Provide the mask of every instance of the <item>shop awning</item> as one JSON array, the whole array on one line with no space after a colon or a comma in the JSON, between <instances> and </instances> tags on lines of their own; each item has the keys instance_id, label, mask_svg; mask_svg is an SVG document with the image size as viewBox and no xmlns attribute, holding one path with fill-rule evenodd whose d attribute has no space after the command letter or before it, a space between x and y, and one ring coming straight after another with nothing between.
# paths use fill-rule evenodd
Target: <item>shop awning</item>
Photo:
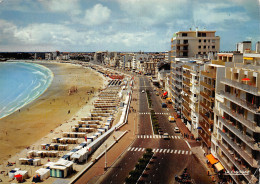
<instances>
[{"instance_id":1,"label":"shop awning","mask_svg":"<svg viewBox=\"0 0 260 184\"><path fill-rule=\"evenodd\" d=\"M218 162L218 160L211 154L207 155L206 157L212 165Z\"/></svg>"},{"instance_id":2,"label":"shop awning","mask_svg":"<svg viewBox=\"0 0 260 184\"><path fill-rule=\"evenodd\" d=\"M218 172L224 169L224 168L220 162L219 162L214 165Z\"/></svg>"}]
</instances>

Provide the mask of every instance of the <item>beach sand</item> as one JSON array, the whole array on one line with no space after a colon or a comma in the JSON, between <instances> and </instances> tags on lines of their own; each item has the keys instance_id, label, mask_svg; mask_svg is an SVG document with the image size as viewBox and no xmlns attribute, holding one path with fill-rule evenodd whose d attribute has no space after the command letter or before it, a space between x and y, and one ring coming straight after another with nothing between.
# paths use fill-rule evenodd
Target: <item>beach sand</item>
<instances>
[{"instance_id":1,"label":"beach sand","mask_svg":"<svg viewBox=\"0 0 260 184\"><path fill-rule=\"evenodd\" d=\"M57 63L44 63L43 65L51 69L54 74L54 78L52 83L48 89L46 90L44 94L34 101L20 109L20 112L18 111L0 120L0 164L3 164L6 160L43 138L53 130L70 119L92 98L93 94L86 93L92 91L94 92L102 88L104 81L101 75L96 73L95 71L71 64ZM73 86L77 87L78 92L68 96L68 91Z\"/></svg>"}]
</instances>

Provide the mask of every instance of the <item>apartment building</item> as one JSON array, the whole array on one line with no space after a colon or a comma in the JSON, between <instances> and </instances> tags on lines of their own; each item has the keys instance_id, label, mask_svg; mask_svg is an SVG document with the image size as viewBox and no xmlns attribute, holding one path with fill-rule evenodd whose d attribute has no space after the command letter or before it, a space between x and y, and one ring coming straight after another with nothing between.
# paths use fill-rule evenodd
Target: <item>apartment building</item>
<instances>
[{"instance_id":1,"label":"apartment building","mask_svg":"<svg viewBox=\"0 0 260 184\"><path fill-rule=\"evenodd\" d=\"M235 54L231 62L225 62L225 77L219 81L223 86L216 95L215 107L214 109L215 117L214 130L212 138L212 145L211 152L221 163L224 167L226 171L238 173L238 174L227 175L236 183L256 183L257 179L255 173L259 173L260 155L260 54L257 47L256 52L246 49L242 49L243 54Z\"/></svg>"},{"instance_id":2,"label":"apartment building","mask_svg":"<svg viewBox=\"0 0 260 184\"><path fill-rule=\"evenodd\" d=\"M182 66L183 71L182 72L183 81L182 82L183 86L182 91L182 111L184 122L187 127L194 136L194 138L197 138L198 136L199 118L199 110L198 112L199 106L199 94L200 90L199 83L200 72L202 69L205 61L199 60L195 61L191 61L186 63Z\"/></svg>"}]
</instances>

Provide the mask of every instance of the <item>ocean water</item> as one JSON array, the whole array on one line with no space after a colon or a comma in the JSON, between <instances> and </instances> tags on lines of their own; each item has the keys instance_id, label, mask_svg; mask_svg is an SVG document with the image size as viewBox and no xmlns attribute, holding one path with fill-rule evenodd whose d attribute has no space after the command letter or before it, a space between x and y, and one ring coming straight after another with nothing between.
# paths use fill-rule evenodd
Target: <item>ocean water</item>
<instances>
[{"instance_id":1,"label":"ocean water","mask_svg":"<svg viewBox=\"0 0 260 184\"><path fill-rule=\"evenodd\" d=\"M0 119L7 116L23 107L37 98L48 88L51 83L53 79L53 74L51 70L41 65L32 63L16 62L5 62L0 64Z\"/></svg>"}]
</instances>

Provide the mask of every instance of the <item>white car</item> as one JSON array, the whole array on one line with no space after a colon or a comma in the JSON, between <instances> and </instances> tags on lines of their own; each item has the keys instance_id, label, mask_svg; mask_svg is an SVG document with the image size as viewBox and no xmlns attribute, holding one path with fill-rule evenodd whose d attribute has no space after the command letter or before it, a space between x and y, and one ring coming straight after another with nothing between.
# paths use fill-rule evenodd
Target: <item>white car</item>
<instances>
[{"instance_id":1,"label":"white car","mask_svg":"<svg viewBox=\"0 0 260 184\"><path fill-rule=\"evenodd\" d=\"M175 127L174 130L175 133L180 133L180 131L178 127Z\"/></svg>"},{"instance_id":2,"label":"white car","mask_svg":"<svg viewBox=\"0 0 260 184\"><path fill-rule=\"evenodd\" d=\"M164 139L169 139L169 134L168 133L164 133L163 136Z\"/></svg>"},{"instance_id":3,"label":"white car","mask_svg":"<svg viewBox=\"0 0 260 184\"><path fill-rule=\"evenodd\" d=\"M142 90L142 93L145 93L145 90Z\"/></svg>"}]
</instances>

